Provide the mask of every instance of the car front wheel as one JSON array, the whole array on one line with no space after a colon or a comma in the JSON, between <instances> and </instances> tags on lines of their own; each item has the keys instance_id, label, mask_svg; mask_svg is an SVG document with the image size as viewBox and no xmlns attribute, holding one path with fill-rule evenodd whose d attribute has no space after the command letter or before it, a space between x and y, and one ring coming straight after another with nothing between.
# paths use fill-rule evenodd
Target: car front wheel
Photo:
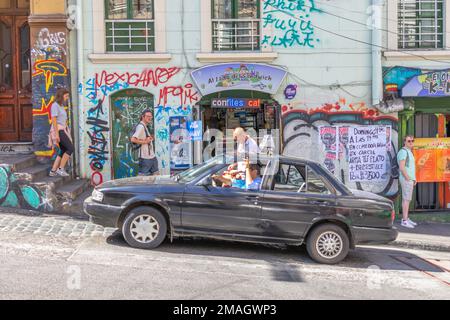
<instances>
[{"instance_id":1,"label":"car front wheel","mask_svg":"<svg viewBox=\"0 0 450 320\"><path fill-rule=\"evenodd\" d=\"M339 226L332 224L323 224L312 230L307 239L307 250L311 258L315 261L322 264L336 264L345 259L349 251L349 238L345 231Z\"/></svg>"},{"instance_id":2,"label":"car front wheel","mask_svg":"<svg viewBox=\"0 0 450 320\"><path fill-rule=\"evenodd\" d=\"M151 207L140 207L130 211L125 220L122 229L123 236L128 244L132 247L142 249L154 249L160 246L164 240L167 234L167 223L165 218L161 212Z\"/></svg>"}]
</instances>

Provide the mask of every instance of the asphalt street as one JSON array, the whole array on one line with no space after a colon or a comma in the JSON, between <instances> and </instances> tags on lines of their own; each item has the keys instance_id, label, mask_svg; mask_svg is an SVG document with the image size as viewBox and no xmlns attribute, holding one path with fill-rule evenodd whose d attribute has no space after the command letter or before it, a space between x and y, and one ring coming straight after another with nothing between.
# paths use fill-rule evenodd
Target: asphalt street
<instances>
[{"instance_id":1,"label":"asphalt street","mask_svg":"<svg viewBox=\"0 0 450 320\"><path fill-rule=\"evenodd\" d=\"M204 240L177 240L173 243L167 242L155 251L136 250L127 246L120 234L111 229L103 229L87 222L56 218L28 217L13 215L0 215L0 299L211 299L392 299L397 300L420 299L450 299L450 253L381 247L361 247L351 253L344 263L336 266L318 265L308 258L305 248L287 247L278 247Z\"/></svg>"}]
</instances>

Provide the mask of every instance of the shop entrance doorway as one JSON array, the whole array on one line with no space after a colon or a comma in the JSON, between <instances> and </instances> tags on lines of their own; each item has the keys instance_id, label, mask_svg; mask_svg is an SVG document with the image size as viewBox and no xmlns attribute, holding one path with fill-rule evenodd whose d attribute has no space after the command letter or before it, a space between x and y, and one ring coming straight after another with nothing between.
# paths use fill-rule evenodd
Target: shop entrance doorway
<instances>
[{"instance_id":1,"label":"shop entrance doorway","mask_svg":"<svg viewBox=\"0 0 450 320\"><path fill-rule=\"evenodd\" d=\"M269 94L253 91L235 90L237 91L226 91L205 96L196 107L194 113L194 120L202 121L203 127L204 141L194 144L195 161L198 163L205 161L205 155L216 156L222 152L230 152L230 146L234 146L235 151L237 146L236 146L230 133L240 126L244 129L261 145L265 136L271 135L275 138L272 144L279 149L271 151L278 154L281 150L281 107Z\"/></svg>"},{"instance_id":2,"label":"shop entrance doorway","mask_svg":"<svg viewBox=\"0 0 450 320\"><path fill-rule=\"evenodd\" d=\"M415 211L436 211L448 209L450 204L450 182L418 182L415 192L415 202L413 203ZM419 112L414 114L414 135L416 139L427 138L450 138L450 114L439 114L421 113ZM419 163L428 159L421 159L420 157L415 160ZM421 170L419 166L417 170ZM435 170L438 170L437 166Z\"/></svg>"}]
</instances>

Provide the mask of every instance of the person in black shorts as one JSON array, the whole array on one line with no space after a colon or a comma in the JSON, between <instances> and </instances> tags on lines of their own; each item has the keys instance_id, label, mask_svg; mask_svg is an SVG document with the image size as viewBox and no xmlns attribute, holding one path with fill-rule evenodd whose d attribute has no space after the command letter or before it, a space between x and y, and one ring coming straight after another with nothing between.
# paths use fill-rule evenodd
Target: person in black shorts
<instances>
[{"instance_id":1,"label":"person in black shorts","mask_svg":"<svg viewBox=\"0 0 450 320\"><path fill-rule=\"evenodd\" d=\"M59 152L49 175L52 177L57 176L66 177L70 175L66 172L65 168L70 158L74 152L74 147L68 124L68 116L64 106L67 105L70 98L70 94L68 90L63 88L57 90L55 98L51 108L52 126L50 133L51 140L53 140L51 144L58 145L59 147Z\"/></svg>"}]
</instances>

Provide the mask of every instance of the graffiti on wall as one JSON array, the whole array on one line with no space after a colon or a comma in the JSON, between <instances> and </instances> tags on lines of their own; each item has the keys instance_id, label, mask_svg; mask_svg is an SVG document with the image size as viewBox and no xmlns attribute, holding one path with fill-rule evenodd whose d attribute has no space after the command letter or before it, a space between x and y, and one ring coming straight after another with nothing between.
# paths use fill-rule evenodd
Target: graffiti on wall
<instances>
[{"instance_id":1,"label":"graffiti on wall","mask_svg":"<svg viewBox=\"0 0 450 320\"><path fill-rule=\"evenodd\" d=\"M315 0L301 0L291 1L269 0L263 0L263 14L262 18L263 28L272 30L262 38L262 47L278 47L282 48L301 47L314 48L316 44L321 41L317 37L312 19L314 15L321 12L317 7Z\"/></svg>"},{"instance_id":2,"label":"graffiti on wall","mask_svg":"<svg viewBox=\"0 0 450 320\"><path fill-rule=\"evenodd\" d=\"M18 208L31 210L46 211L51 211L51 207L46 199L45 195L42 191L28 183L19 181L17 178L8 166L0 166L0 207Z\"/></svg>"},{"instance_id":3,"label":"graffiti on wall","mask_svg":"<svg viewBox=\"0 0 450 320\"><path fill-rule=\"evenodd\" d=\"M325 104L321 107L304 110L288 105L283 106L284 140L284 154L306 158L321 162L345 184L351 188L373 192L384 196L395 197L398 191L398 185L395 181L398 177L398 166L396 160L396 143L398 136L398 119L391 116L381 115L377 110L367 107L364 102L348 104L344 98L335 103ZM387 164L388 175L385 180L374 182L349 182L348 139L344 128L354 126L372 125L391 127L390 138L390 145L388 149ZM320 140L320 129L329 127L338 127L341 131L339 135L339 150L338 154L325 149L317 148L317 144Z\"/></svg>"},{"instance_id":4,"label":"graffiti on wall","mask_svg":"<svg viewBox=\"0 0 450 320\"><path fill-rule=\"evenodd\" d=\"M90 160L90 165L92 172L92 180L94 185L99 185L104 182L102 172L109 155L108 146L107 133L110 131L108 121L102 118L105 114L103 106L104 100L99 100L96 106L89 109L86 123L90 129L87 133L90 141L90 144L88 150L88 156Z\"/></svg>"},{"instance_id":5,"label":"graffiti on wall","mask_svg":"<svg viewBox=\"0 0 450 320\"><path fill-rule=\"evenodd\" d=\"M48 133L50 129L51 117L51 108L58 88L65 87L67 88L69 79L68 71L63 62L52 60L43 60L35 62L33 69L32 80L33 92L33 96L32 100L33 104L33 139L36 155L47 157L52 156L54 150L49 150L48 145Z\"/></svg>"},{"instance_id":6,"label":"graffiti on wall","mask_svg":"<svg viewBox=\"0 0 450 320\"><path fill-rule=\"evenodd\" d=\"M387 68L387 67L383 68L383 76L384 90L386 94L393 93L398 95L406 84L410 81L409 80L418 75L422 74L422 70L415 68L399 67L391 67Z\"/></svg>"},{"instance_id":7,"label":"graffiti on wall","mask_svg":"<svg viewBox=\"0 0 450 320\"><path fill-rule=\"evenodd\" d=\"M180 85L172 85L168 83L173 81L175 76L180 75L181 69L177 67L164 68L160 67L154 69L145 69L140 72L120 72L102 71L97 73L83 84L79 84L79 91L88 101L86 121L86 132L88 139L87 155L91 171L91 181L93 185L98 185L112 178L112 163L116 160L113 156L123 160L121 166L125 168L129 166L128 171L124 169L120 174L132 175L136 171L132 169L132 159L126 156L126 148L121 148L124 150L123 154L115 155L111 150L117 146L110 146L112 130L115 137L121 136L122 144L126 139L122 139L129 134L128 126L115 126L110 123L110 113L114 106L109 107L113 102L112 95L126 89L140 89L145 90L154 97L154 121L156 155L160 161L162 172L170 167L170 159L168 126L170 117L179 115L188 116L192 115L192 107L202 98L192 83L188 83ZM133 112L135 119L129 118L130 125L134 121L136 125L139 121L139 116ZM114 167L118 166L117 162Z\"/></svg>"},{"instance_id":8,"label":"graffiti on wall","mask_svg":"<svg viewBox=\"0 0 450 320\"><path fill-rule=\"evenodd\" d=\"M67 41L66 40L66 32L59 30L55 31L51 31L47 28L42 28L38 33L33 47L31 51L31 54L33 61L53 59L59 61L63 61L67 55L66 50Z\"/></svg>"},{"instance_id":9,"label":"graffiti on wall","mask_svg":"<svg viewBox=\"0 0 450 320\"><path fill-rule=\"evenodd\" d=\"M51 109L57 89L63 87L70 88L70 80L69 71L66 65L66 52L67 48L66 31L59 28L42 28L34 37L34 44L31 50L31 54L33 67L32 78L32 87L33 95L32 99L33 111L33 140L35 155L42 157L52 157L55 151L48 147L48 135L51 123Z\"/></svg>"}]
</instances>

